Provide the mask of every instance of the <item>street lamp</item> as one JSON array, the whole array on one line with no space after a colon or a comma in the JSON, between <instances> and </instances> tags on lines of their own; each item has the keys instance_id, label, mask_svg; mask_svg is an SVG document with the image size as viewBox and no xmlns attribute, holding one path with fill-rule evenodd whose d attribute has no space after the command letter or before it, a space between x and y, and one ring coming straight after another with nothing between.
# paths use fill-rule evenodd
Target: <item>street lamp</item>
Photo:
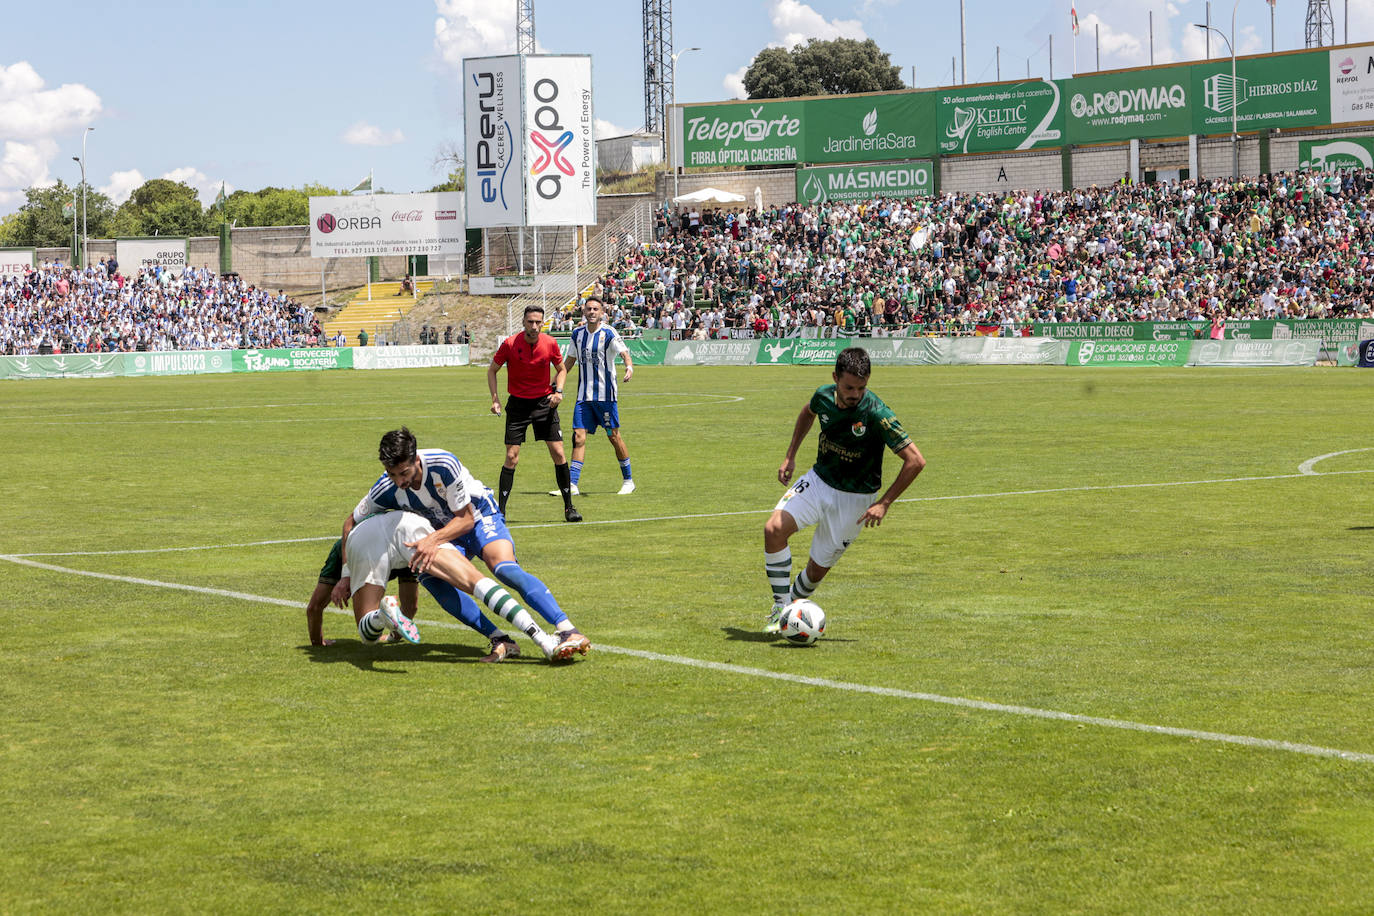
<instances>
[{"instance_id":1,"label":"street lamp","mask_svg":"<svg viewBox=\"0 0 1374 916\"><path fill-rule=\"evenodd\" d=\"M80 164L82 191L82 228L81 251L81 266L83 270L88 266L87 222L86 209L86 173L85 169L86 147L86 140L89 133L96 128L88 126L83 133L82 140L82 152L80 157L72 157L72 159Z\"/></svg>"},{"instance_id":2,"label":"street lamp","mask_svg":"<svg viewBox=\"0 0 1374 916\"><path fill-rule=\"evenodd\" d=\"M1233 178L1239 179L1237 120L1237 99L1236 58L1234 46L1231 39L1218 29L1209 25L1194 23L1193 25L1205 31L1211 31L1215 32L1226 41L1228 49L1231 54L1231 102L1232 124L1231 141L1233 156ZM1236 14L1240 0L1236 0L1233 10L1231 36L1235 36L1235 28Z\"/></svg>"},{"instance_id":3,"label":"street lamp","mask_svg":"<svg viewBox=\"0 0 1374 916\"><path fill-rule=\"evenodd\" d=\"M671 123L676 107L676 80L677 62L680 56L691 51L699 51L701 47L690 47L671 55L673 70L671 80L671 104L669 116L667 120ZM668 153L673 174L673 198L678 197L678 164L672 160L672 151L670 147ZM677 143L675 135L672 139Z\"/></svg>"}]
</instances>

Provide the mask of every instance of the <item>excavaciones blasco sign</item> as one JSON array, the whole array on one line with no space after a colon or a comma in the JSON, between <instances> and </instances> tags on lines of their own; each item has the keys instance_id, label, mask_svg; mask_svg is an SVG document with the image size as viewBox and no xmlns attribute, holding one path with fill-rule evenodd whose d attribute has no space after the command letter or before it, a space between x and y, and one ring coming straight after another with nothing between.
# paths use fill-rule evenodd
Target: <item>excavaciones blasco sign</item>
<instances>
[{"instance_id":1,"label":"excavaciones blasco sign","mask_svg":"<svg viewBox=\"0 0 1374 916\"><path fill-rule=\"evenodd\" d=\"M1230 59L1089 74L1069 79L974 85L936 90L679 106L674 112L674 162L688 167L879 162L931 156L1010 151L1127 140L1230 133L1233 113L1238 130L1312 127L1374 120L1374 44L1238 58L1233 81Z\"/></svg>"}]
</instances>

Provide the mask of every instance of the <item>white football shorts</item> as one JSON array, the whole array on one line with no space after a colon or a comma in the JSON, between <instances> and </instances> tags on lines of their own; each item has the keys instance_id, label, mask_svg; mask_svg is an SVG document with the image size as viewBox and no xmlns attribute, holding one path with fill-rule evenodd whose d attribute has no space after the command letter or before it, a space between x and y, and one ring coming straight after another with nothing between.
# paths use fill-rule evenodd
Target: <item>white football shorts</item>
<instances>
[{"instance_id":1,"label":"white football shorts","mask_svg":"<svg viewBox=\"0 0 1374 916\"><path fill-rule=\"evenodd\" d=\"M816 526L809 554L811 560L825 568L833 567L848 547L863 530L860 520L867 509L875 500L877 494L852 493L833 488L818 477L813 469L809 470L786 491L773 510L786 510L801 528Z\"/></svg>"},{"instance_id":2,"label":"white football shorts","mask_svg":"<svg viewBox=\"0 0 1374 916\"><path fill-rule=\"evenodd\" d=\"M393 511L367 518L350 532L346 545L346 559L351 577L351 588L354 593L365 584L379 585L386 588L391 570L407 568L415 549L404 545L416 541L435 531L429 521L417 514L401 511ZM444 543L440 549L457 549L450 543Z\"/></svg>"}]
</instances>

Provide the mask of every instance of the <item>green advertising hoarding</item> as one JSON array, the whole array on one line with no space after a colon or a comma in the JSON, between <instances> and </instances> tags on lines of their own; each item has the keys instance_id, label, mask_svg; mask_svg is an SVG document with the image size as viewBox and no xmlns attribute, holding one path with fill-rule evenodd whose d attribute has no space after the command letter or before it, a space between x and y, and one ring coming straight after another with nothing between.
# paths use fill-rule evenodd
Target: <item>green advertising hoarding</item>
<instances>
[{"instance_id":1,"label":"green advertising hoarding","mask_svg":"<svg viewBox=\"0 0 1374 916\"><path fill-rule=\"evenodd\" d=\"M933 194L932 166L929 160L917 161L832 167L798 168L795 173L796 200L806 204L821 204L831 201L869 200L875 197L908 197Z\"/></svg>"},{"instance_id":2,"label":"green advertising hoarding","mask_svg":"<svg viewBox=\"0 0 1374 916\"><path fill-rule=\"evenodd\" d=\"M1191 66L1181 65L1088 76L1059 81L1066 104L1064 126L1067 142L1077 144L1097 143L1149 137L1180 137L1192 133L1193 121L1191 106Z\"/></svg>"},{"instance_id":3,"label":"green advertising hoarding","mask_svg":"<svg viewBox=\"0 0 1374 916\"><path fill-rule=\"evenodd\" d=\"M933 155L936 151L932 128L935 122L935 92L902 92L894 93L807 99L804 103L802 161L814 163L859 162L902 159Z\"/></svg>"},{"instance_id":4,"label":"green advertising hoarding","mask_svg":"<svg viewBox=\"0 0 1374 916\"><path fill-rule=\"evenodd\" d=\"M1072 366L1182 366L1186 364L1192 345L1191 340L1075 340L1070 343L1066 364Z\"/></svg>"},{"instance_id":5,"label":"green advertising hoarding","mask_svg":"<svg viewBox=\"0 0 1374 916\"><path fill-rule=\"evenodd\" d=\"M129 376L222 373L234 371L234 355L242 351L215 350L211 351L159 351L124 354L124 374Z\"/></svg>"},{"instance_id":6,"label":"green advertising hoarding","mask_svg":"<svg viewBox=\"0 0 1374 916\"><path fill-rule=\"evenodd\" d=\"M1064 116L1060 88L1055 82L1032 81L1019 83L937 91L937 135L939 152L949 154L1006 151L1059 146L1063 141Z\"/></svg>"},{"instance_id":7,"label":"green advertising hoarding","mask_svg":"<svg viewBox=\"0 0 1374 916\"><path fill-rule=\"evenodd\" d=\"M233 351L233 372L292 371L353 368L353 348L306 348L302 349L254 349Z\"/></svg>"},{"instance_id":8,"label":"green advertising hoarding","mask_svg":"<svg viewBox=\"0 0 1374 916\"><path fill-rule=\"evenodd\" d=\"M1327 171L1360 168L1374 168L1374 137L1348 137L1337 140L1323 141L1299 140L1299 168ZM1370 116L1374 119L1374 109Z\"/></svg>"},{"instance_id":9,"label":"green advertising hoarding","mask_svg":"<svg viewBox=\"0 0 1374 916\"><path fill-rule=\"evenodd\" d=\"M1208 322L1169 321L1165 322L1123 322L1047 323L1037 322L1032 325L1033 336L1065 339L1156 340L1192 339L1210 326Z\"/></svg>"},{"instance_id":10,"label":"green advertising hoarding","mask_svg":"<svg viewBox=\"0 0 1374 916\"><path fill-rule=\"evenodd\" d=\"M803 103L799 101L752 101L748 102L684 107L682 111L683 164L688 167L773 164L788 164L800 161L802 147Z\"/></svg>"},{"instance_id":11,"label":"green advertising hoarding","mask_svg":"<svg viewBox=\"0 0 1374 916\"><path fill-rule=\"evenodd\" d=\"M1329 54L1325 50L1236 60L1236 81L1232 81L1232 62L1228 59L1218 59L1193 66L1191 89L1193 132L1202 135L1230 133L1232 125L1232 101L1235 100L1236 130L1244 132L1269 127L1292 128L1330 124L1331 86L1328 71Z\"/></svg>"}]
</instances>

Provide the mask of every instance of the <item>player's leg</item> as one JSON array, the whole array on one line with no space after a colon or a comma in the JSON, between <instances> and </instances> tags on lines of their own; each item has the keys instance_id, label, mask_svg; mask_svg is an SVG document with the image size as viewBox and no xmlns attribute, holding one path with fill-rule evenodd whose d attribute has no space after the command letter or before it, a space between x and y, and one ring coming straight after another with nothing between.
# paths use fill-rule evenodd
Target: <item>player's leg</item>
<instances>
[{"instance_id":1,"label":"player's leg","mask_svg":"<svg viewBox=\"0 0 1374 916\"><path fill-rule=\"evenodd\" d=\"M823 517L818 521L806 565L793 581L789 595L790 600L807 599L812 597L819 584L863 531L863 527L858 521L877 494L859 494L830 490Z\"/></svg>"},{"instance_id":2,"label":"player's leg","mask_svg":"<svg viewBox=\"0 0 1374 916\"><path fill-rule=\"evenodd\" d=\"M557 487L563 498L565 521L572 522L582 522L582 517L573 505L570 471L567 463L557 409L548 405L543 405L535 411L532 423L536 438L543 440L547 445L554 467Z\"/></svg>"},{"instance_id":3,"label":"player's leg","mask_svg":"<svg viewBox=\"0 0 1374 916\"><path fill-rule=\"evenodd\" d=\"M366 582L355 589L352 600L359 633L364 643L374 644L379 641L383 633L389 630L398 634L408 642L419 643L420 636L412 621L402 615L397 600L386 596L384 585Z\"/></svg>"},{"instance_id":4,"label":"player's leg","mask_svg":"<svg viewBox=\"0 0 1374 916\"><path fill-rule=\"evenodd\" d=\"M623 482L617 495L627 495L634 492L636 488L632 475L630 458L627 446L620 432L617 402L612 401L602 415L603 424L607 432L608 439L613 447L622 476Z\"/></svg>"},{"instance_id":5,"label":"player's leg","mask_svg":"<svg viewBox=\"0 0 1374 916\"><path fill-rule=\"evenodd\" d=\"M522 631L538 645L548 658L554 658L559 644L558 639L542 630L534 621L528 611L495 580L482 575L462 553L451 544L447 544L437 552L427 572L446 581L469 594Z\"/></svg>"},{"instance_id":6,"label":"player's leg","mask_svg":"<svg viewBox=\"0 0 1374 916\"><path fill-rule=\"evenodd\" d=\"M480 607L469 595L444 580L422 573L421 582L446 612L488 638L490 647L487 655L480 657L483 662L496 662L519 657L521 653L518 644L489 620L481 611Z\"/></svg>"},{"instance_id":7,"label":"player's leg","mask_svg":"<svg viewBox=\"0 0 1374 916\"><path fill-rule=\"evenodd\" d=\"M413 622L401 612L399 601L384 596L391 570L404 566L404 560L398 557L392 547L392 540L397 530L407 523L418 523L428 530L433 530L423 518L405 513L388 513L365 520L350 533L346 547L347 564L351 573L352 602L360 636L365 643L376 643L384 631L391 630L409 642L416 643L420 641L419 633Z\"/></svg>"},{"instance_id":8,"label":"player's leg","mask_svg":"<svg viewBox=\"0 0 1374 916\"><path fill-rule=\"evenodd\" d=\"M545 583L519 565L514 553L512 540L499 538L484 543L482 558L497 579L518 594L549 623L554 625L559 642L556 658L565 659L577 654L586 655L591 646L589 639L581 633L563 611Z\"/></svg>"},{"instance_id":9,"label":"player's leg","mask_svg":"<svg viewBox=\"0 0 1374 916\"><path fill-rule=\"evenodd\" d=\"M772 608L764 627L764 632L778 632L778 622L782 607L787 603L791 576L792 558L789 545L789 538L798 531L799 527L790 513L782 509L775 509L765 524L764 535L764 552L765 570L772 595Z\"/></svg>"},{"instance_id":10,"label":"player's leg","mask_svg":"<svg viewBox=\"0 0 1374 916\"><path fill-rule=\"evenodd\" d=\"M585 429L574 427L573 434L573 445L570 459L568 463L571 496L580 496L579 482L584 463L587 433ZM561 496L561 490L556 489L549 491L549 496Z\"/></svg>"}]
</instances>

